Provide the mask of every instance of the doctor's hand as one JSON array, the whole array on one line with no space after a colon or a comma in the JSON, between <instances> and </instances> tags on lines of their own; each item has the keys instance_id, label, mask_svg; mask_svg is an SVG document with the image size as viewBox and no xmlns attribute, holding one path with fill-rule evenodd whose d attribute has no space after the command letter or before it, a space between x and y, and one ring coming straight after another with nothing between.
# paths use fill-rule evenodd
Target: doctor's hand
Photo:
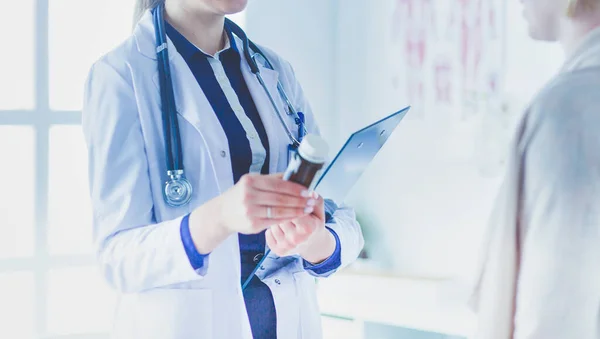
<instances>
[{"instance_id":1,"label":"doctor's hand","mask_svg":"<svg viewBox=\"0 0 600 339\"><path fill-rule=\"evenodd\" d=\"M192 212L189 219L191 236L195 246L199 253L204 254L210 253L222 242L234 233L251 234L258 234L272 225L285 223L296 219L311 215L317 202L302 185L282 180L282 174L270 175L246 174L230 190L202 205Z\"/></svg>"},{"instance_id":2,"label":"doctor's hand","mask_svg":"<svg viewBox=\"0 0 600 339\"><path fill-rule=\"evenodd\" d=\"M230 190L221 196L220 214L223 226L231 232L246 234L255 234L261 232L271 225L282 223L305 216L313 212L316 201L304 187L298 184L283 180L281 174L269 175L248 174L242 177L238 183Z\"/></svg>"},{"instance_id":3,"label":"doctor's hand","mask_svg":"<svg viewBox=\"0 0 600 339\"><path fill-rule=\"evenodd\" d=\"M336 243L333 234L325 228L325 222L324 199L313 192L313 197L317 200L314 212L296 219L271 226L266 233L266 241L271 251L280 256L285 256L294 254L298 254L307 261L313 264L319 263L325 260L331 256L335 250Z\"/></svg>"}]
</instances>

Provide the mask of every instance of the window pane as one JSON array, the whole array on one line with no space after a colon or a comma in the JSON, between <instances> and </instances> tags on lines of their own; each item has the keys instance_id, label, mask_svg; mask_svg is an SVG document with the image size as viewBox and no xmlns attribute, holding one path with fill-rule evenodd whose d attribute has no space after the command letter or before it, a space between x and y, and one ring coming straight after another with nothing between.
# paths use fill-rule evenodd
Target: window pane
<instances>
[{"instance_id":1,"label":"window pane","mask_svg":"<svg viewBox=\"0 0 600 339\"><path fill-rule=\"evenodd\" d=\"M34 29L34 0L20 0L18 1L10 1L10 5L6 2L4 9L0 11L0 32L3 32L2 37L3 52L0 57L0 100L0 109L6 110L19 109L32 109L34 105Z\"/></svg>"},{"instance_id":2,"label":"window pane","mask_svg":"<svg viewBox=\"0 0 600 339\"><path fill-rule=\"evenodd\" d=\"M50 108L60 110L78 110L82 107L83 88L85 80L92 63L127 38L132 33L132 20L134 4L133 0L49 0L49 52Z\"/></svg>"},{"instance_id":3,"label":"window pane","mask_svg":"<svg viewBox=\"0 0 600 339\"><path fill-rule=\"evenodd\" d=\"M49 335L62 335L82 333L92 333L105 332L110 330L116 299L114 294L101 277L97 269L90 267L50 270L48 284L47 323Z\"/></svg>"},{"instance_id":4,"label":"window pane","mask_svg":"<svg viewBox=\"0 0 600 339\"><path fill-rule=\"evenodd\" d=\"M92 253L91 208L87 177L87 152L80 126L55 126L50 129L49 168L48 231L48 246L51 254L69 254Z\"/></svg>"},{"instance_id":5,"label":"window pane","mask_svg":"<svg viewBox=\"0 0 600 339\"><path fill-rule=\"evenodd\" d=\"M14 273L0 274L0 338L23 339L28 338L33 338L34 332L34 299L33 274L26 272L18 272Z\"/></svg>"},{"instance_id":6,"label":"window pane","mask_svg":"<svg viewBox=\"0 0 600 339\"><path fill-rule=\"evenodd\" d=\"M34 226L34 185L35 181L34 172L35 167L34 160L34 131L31 127L17 126L0 126L0 158L2 162L0 169L0 178L4 178L0 192L0 259L5 258L29 256L33 254Z\"/></svg>"}]
</instances>

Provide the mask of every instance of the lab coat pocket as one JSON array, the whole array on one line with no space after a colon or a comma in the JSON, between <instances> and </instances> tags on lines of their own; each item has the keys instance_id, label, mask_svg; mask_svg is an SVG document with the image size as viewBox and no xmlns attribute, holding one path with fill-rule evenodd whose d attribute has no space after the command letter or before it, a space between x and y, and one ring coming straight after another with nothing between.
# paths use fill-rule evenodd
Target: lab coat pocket
<instances>
[{"instance_id":1,"label":"lab coat pocket","mask_svg":"<svg viewBox=\"0 0 600 339\"><path fill-rule=\"evenodd\" d=\"M304 271L300 272L294 273L294 277L296 288L296 292L299 298L300 312L300 331L302 339L315 339L322 338L322 327L320 317L320 312L317 299L315 278Z\"/></svg>"},{"instance_id":2,"label":"lab coat pocket","mask_svg":"<svg viewBox=\"0 0 600 339\"><path fill-rule=\"evenodd\" d=\"M115 324L114 339L129 339L133 338L156 339L166 339L213 338L213 328L212 309L213 304L212 291L207 289L156 289L132 295L124 296L120 303Z\"/></svg>"}]
</instances>

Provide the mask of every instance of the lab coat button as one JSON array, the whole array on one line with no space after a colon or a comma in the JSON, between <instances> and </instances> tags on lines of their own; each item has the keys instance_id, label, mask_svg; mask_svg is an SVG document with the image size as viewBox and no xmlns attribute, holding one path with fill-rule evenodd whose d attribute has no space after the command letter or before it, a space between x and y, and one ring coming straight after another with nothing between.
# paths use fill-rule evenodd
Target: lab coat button
<instances>
[{"instance_id":1,"label":"lab coat button","mask_svg":"<svg viewBox=\"0 0 600 339\"><path fill-rule=\"evenodd\" d=\"M281 285L281 281L278 279L276 279L274 280L277 285Z\"/></svg>"},{"instance_id":2,"label":"lab coat button","mask_svg":"<svg viewBox=\"0 0 600 339\"><path fill-rule=\"evenodd\" d=\"M224 150L223 149L220 153L221 157L225 158L227 156L227 152Z\"/></svg>"}]
</instances>

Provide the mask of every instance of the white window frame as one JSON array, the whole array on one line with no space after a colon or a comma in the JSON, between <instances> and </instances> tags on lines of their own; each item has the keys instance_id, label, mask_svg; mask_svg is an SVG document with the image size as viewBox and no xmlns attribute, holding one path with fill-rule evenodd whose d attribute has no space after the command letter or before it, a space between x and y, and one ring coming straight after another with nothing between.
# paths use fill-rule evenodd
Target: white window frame
<instances>
[{"instance_id":1,"label":"white window frame","mask_svg":"<svg viewBox=\"0 0 600 339\"><path fill-rule=\"evenodd\" d=\"M81 333L69 335L52 335L48 334L47 313L47 304L49 288L48 277L51 270L66 268L95 266L94 256L90 254L56 255L51 255L48 246L48 206L49 180L49 139L50 129L54 126L81 126L81 111L52 110L50 106L49 59L49 0L34 0L34 66L34 104L31 110L0 110L0 126L26 126L34 128L34 165L34 190L34 254L28 257L0 258L0 274L18 272L33 273L34 314L32 314L34 327L33 331L35 339L104 339L108 338L108 333ZM232 17L244 24L244 13Z\"/></svg>"},{"instance_id":2,"label":"white window frame","mask_svg":"<svg viewBox=\"0 0 600 339\"><path fill-rule=\"evenodd\" d=\"M81 111L67 111L51 110L49 103L49 8L49 0L34 0L34 51L35 55L34 62L34 105L32 110L0 110L0 126L28 126L33 128L35 140L34 157L35 170L34 171L35 188L34 201L34 251L33 256L28 257L6 258L0 259L0 274L4 273L21 272L33 273L34 312L33 316L34 330L34 338L54 339L79 338L108 338L108 333L84 333L73 335L65 335L53 336L48 335L47 326L48 275L51 270L65 268L92 266L96 263L92 255L79 254L69 255L50 255L48 247L48 238L47 234L48 216L49 164L49 131L52 126L61 125L81 125Z\"/></svg>"}]
</instances>

